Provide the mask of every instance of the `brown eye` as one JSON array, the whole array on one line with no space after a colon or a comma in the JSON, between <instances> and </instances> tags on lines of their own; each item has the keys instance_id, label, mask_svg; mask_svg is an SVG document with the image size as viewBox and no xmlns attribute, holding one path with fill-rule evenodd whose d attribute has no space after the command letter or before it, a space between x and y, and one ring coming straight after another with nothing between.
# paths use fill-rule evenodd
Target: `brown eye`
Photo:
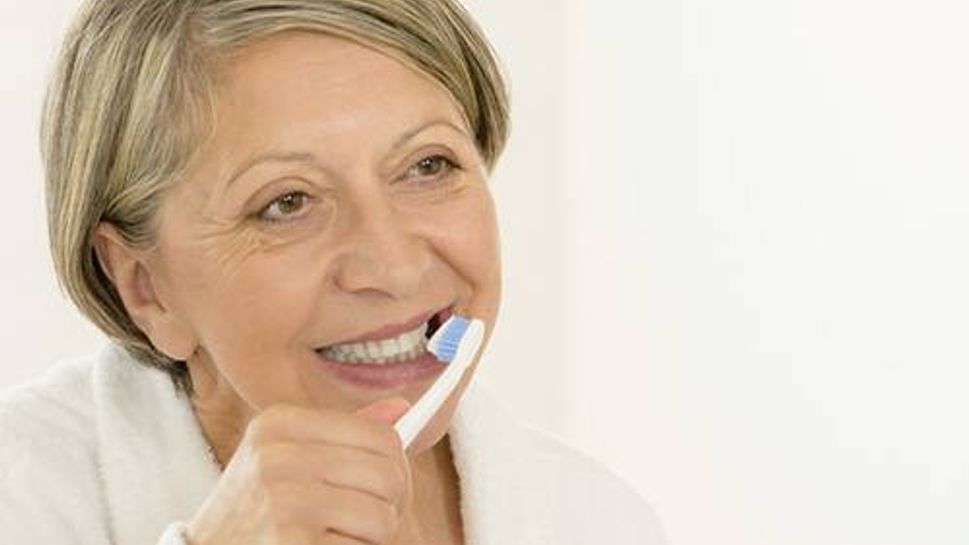
<instances>
[{"instance_id":1,"label":"brown eye","mask_svg":"<svg viewBox=\"0 0 969 545\"><path fill-rule=\"evenodd\" d=\"M267 221L274 222L286 221L299 216L300 212L305 208L309 197L304 193L300 191L294 191L285 194L272 201L260 214L260 218Z\"/></svg>"},{"instance_id":2,"label":"brown eye","mask_svg":"<svg viewBox=\"0 0 969 545\"><path fill-rule=\"evenodd\" d=\"M406 178L431 179L444 177L451 173L458 165L443 155L433 155L421 159L410 168L406 174Z\"/></svg>"}]
</instances>

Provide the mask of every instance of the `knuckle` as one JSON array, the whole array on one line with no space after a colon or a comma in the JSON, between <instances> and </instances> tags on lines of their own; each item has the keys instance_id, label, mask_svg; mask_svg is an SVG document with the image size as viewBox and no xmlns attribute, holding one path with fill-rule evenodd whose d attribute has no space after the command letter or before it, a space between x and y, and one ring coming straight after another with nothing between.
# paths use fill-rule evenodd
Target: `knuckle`
<instances>
[{"instance_id":1,"label":"knuckle","mask_svg":"<svg viewBox=\"0 0 969 545\"><path fill-rule=\"evenodd\" d=\"M269 406L257 417L260 418L266 423L270 425L279 425L285 422L293 416L293 407L286 404L280 403Z\"/></svg>"},{"instance_id":2,"label":"knuckle","mask_svg":"<svg viewBox=\"0 0 969 545\"><path fill-rule=\"evenodd\" d=\"M354 536L369 544L377 544L390 543L396 535L399 524L396 507L389 502L355 492L343 492L337 494L330 505L330 509L324 510L322 516L326 518L325 527Z\"/></svg>"},{"instance_id":3,"label":"knuckle","mask_svg":"<svg viewBox=\"0 0 969 545\"><path fill-rule=\"evenodd\" d=\"M396 500L404 496L407 484L404 471L398 464L388 461L381 470L382 476L382 481L384 485L387 496L392 499Z\"/></svg>"},{"instance_id":4,"label":"knuckle","mask_svg":"<svg viewBox=\"0 0 969 545\"><path fill-rule=\"evenodd\" d=\"M291 485L283 483L272 483L264 487L265 491L264 501L265 505L265 511L269 519L273 524L282 526L293 524L294 511L292 504L293 499L296 492Z\"/></svg>"},{"instance_id":5,"label":"knuckle","mask_svg":"<svg viewBox=\"0 0 969 545\"><path fill-rule=\"evenodd\" d=\"M404 448L401 437L393 426L389 426L386 430L389 437L390 448L392 452L399 453L404 452Z\"/></svg>"},{"instance_id":6,"label":"knuckle","mask_svg":"<svg viewBox=\"0 0 969 545\"><path fill-rule=\"evenodd\" d=\"M254 447L251 454L251 464L253 472L259 482L267 484L273 481L274 477L278 472L279 466L285 455L281 452L282 446L278 445L267 444Z\"/></svg>"},{"instance_id":7,"label":"knuckle","mask_svg":"<svg viewBox=\"0 0 969 545\"><path fill-rule=\"evenodd\" d=\"M265 411L252 419L247 426L246 431L246 439L253 444L258 444L263 442L269 438L272 430L272 416Z\"/></svg>"},{"instance_id":8,"label":"knuckle","mask_svg":"<svg viewBox=\"0 0 969 545\"><path fill-rule=\"evenodd\" d=\"M320 541L313 545L361 545L361 541L357 539L329 530L326 530L323 535Z\"/></svg>"},{"instance_id":9,"label":"knuckle","mask_svg":"<svg viewBox=\"0 0 969 545\"><path fill-rule=\"evenodd\" d=\"M395 454L404 450L400 438L394 428L390 426L380 425L382 426L376 426L376 432L375 437L381 451L390 454Z\"/></svg>"},{"instance_id":10,"label":"knuckle","mask_svg":"<svg viewBox=\"0 0 969 545\"><path fill-rule=\"evenodd\" d=\"M279 506L281 500L287 497L288 493L290 492L287 484L280 482L273 483L270 483L263 487L264 488L265 500L267 507L271 509Z\"/></svg>"},{"instance_id":11,"label":"knuckle","mask_svg":"<svg viewBox=\"0 0 969 545\"><path fill-rule=\"evenodd\" d=\"M305 529L298 525L291 523L280 523L273 526L270 535L272 536L271 543L282 545L312 545L315 543Z\"/></svg>"},{"instance_id":12,"label":"knuckle","mask_svg":"<svg viewBox=\"0 0 969 545\"><path fill-rule=\"evenodd\" d=\"M388 541L396 535L398 529L399 521L396 508L392 505L387 503L381 502L373 521L373 530L376 537L380 543Z\"/></svg>"},{"instance_id":13,"label":"knuckle","mask_svg":"<svg viewBox=\"0 0 969 545\"><path fill-rule=\"evenodd\" d=\"M261 412L252 419L249 423L246 430L246 434L249 440L254 444L264 443L273 439L279 432L293 421L297 416L297 411L295 407L285 404L277 404L269 407Z\"/></svg>"}]
</instances>

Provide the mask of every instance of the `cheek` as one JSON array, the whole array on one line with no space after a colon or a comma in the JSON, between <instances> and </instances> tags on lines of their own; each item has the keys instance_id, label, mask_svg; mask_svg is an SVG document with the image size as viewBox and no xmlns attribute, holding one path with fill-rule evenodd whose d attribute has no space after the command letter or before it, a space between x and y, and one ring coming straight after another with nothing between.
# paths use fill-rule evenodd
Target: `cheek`
<instances>
[{"instance_id":1,"label":"cheek","mask_svg":"<svg viewBox=\"0 0 969 545\"><path fill-rule=\"evenodd\" d=\"M328 292L330 267L341 246L330 236L317 236L269 249L253 240L246 244L235 239L220 239L221 244L198 244L172 248L167 261L173 263L169 285L177 295L178 305L198 337L198 341L241 393L256 406L261 400L280 397L299 389L299 377L290 360L306 347L313 329L328 320L321 312L332 293ZM498 232L494 204L485 185L436 205L397 209L406 220L402 225L409 235L421 239L437 264L426 279L440 286L427 285L429 292L437 292L436 288L457 289L459 295L471 295L469 312L493 325L500 297L500 261ZM435 429L445 430L449 416L437 419ZM275 372L265 373L267 367L273 368Z\"/></svg>"},{"instance_id":2,"label":"cheek","mask_svg":"<svg viewBox=\"0 0 969 545\"><path fill-rule=\"evenodd\" d=\"M227 254L223 250L217 257L209 247L180 247L177 260L169 259L173 265L168 284L173 287L179 309L195 332L201 345L218 363L226 365L255 358L278 358L281 352L293 344L294 336L313 308L314 298L311 294L318 281L309 271L306 252L272 252L248 251L232 259L220 259Z\"/></svg>"},{"instance_id":3,"label":"cheek","mask_svg":"<svg viewBox=\"0 0 969 545\"><path fill-rule=\"evenodd\" d=\"M284 254L253 256L229 274L222 275L222 281L212 293L210 322L221 322L218 327L226 334L231 334L238 341L246 345L263 344L267 348L294 344L299 327L306 322L319 303L317 298L320 280L315 274L312 256L307 253L292 252Z\"/></svg>"},{"instance_id":4,"label":"cheek","mask_svg":"<svg viewBox=\"0 0 969 545\"><path fill-rule=\"evenodd\" d=\"M292 255L260 255L251 257L229 273L222 270L209 270L199 275L220 281L199 294L191 320L201 346L224 377L251 407L264 407L277 400L301 401L298 392L302 391L298 363L306 358L307 328L320 304L318 293L319 278L310 272L298 253Z\"/></svg>"},{"instance_id":5,"label":"cheek","mask_svg":"<svg viewBox=\"0 0 969 545\"><path fill-rule=\"evenodd\" d=\"M460 275L480 289L490 286L500 280L500 254L497 221L493 201L485 186L480 186L458 204L446 207L440 213L427 216L433 224L427 227L428 237L443 256L457 271Z\"/></svg>"},{"instance_id":6,"label":"cheek","mask_svg":"<svg viewBox=\"0 0 969 545\"><path fill-rule=\"evenodd\" d=\"M435 284L451 287L449 293L458 297L460 311L485 321L489 338L495 324L501 299L501 274L500 241L494 204L486 184L481 183L439 207L426 207L420 215L415 214L414 225L419 225L418 233L428 242L435 259L444 264L438 274L433 275Z\"/></svg>"}]
</instances>

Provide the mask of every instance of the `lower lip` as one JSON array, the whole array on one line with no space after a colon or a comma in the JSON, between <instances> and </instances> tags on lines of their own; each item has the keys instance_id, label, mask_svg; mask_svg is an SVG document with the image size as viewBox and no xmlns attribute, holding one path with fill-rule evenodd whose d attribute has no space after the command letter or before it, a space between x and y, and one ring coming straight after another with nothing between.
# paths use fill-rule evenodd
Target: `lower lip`
<instances>
[{"instance_id":1,"label":"lower lip","mask_svg":"<svg viewBox=\"0 0 969 545\"><path fill-rule=\"evenodd\" d=\"M437 375L445 369L446 365L429 352L425 352L422 356L410 361L381 364L344 363L327 359L317 352L318 360L322 367L340 380L359 386L372 389L394 389L431 378Z\"/></svg>"}]
</instances>

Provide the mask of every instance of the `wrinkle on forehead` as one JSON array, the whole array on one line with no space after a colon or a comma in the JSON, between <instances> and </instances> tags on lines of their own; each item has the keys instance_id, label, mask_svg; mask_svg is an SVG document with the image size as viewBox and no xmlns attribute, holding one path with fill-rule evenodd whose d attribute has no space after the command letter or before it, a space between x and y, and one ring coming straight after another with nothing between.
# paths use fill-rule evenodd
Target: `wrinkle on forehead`
<instances>
[{"instance_id":1,"label":"wrinkle on forehead","mask_svg":"<svg viewBox=\"0 0 969 545\"><path fill-rule=\"evenodd\" d=\"M225 67L217 99L219 141L232 150L253 153L284 141L295 144L318 140L323 148L337 147L356 131L365 135L372 148L389 147L389 142L419 120L434 117L445 117L470 134L460 108L451 95L433 78L381 52L345 39L310 33L288 33L252 44ZM299 119L305 121L297 124L283 123L284 119ZM337 162L342 154L335 151L331 159ZM331 165L336 171L347 165ZM294 47L301 53L294 56ZM301 54L311 49L313 54ZM374 128L387 127L382 132ZM359 141L351 149L359 147Z\"/></svg>"}]
</instances>

